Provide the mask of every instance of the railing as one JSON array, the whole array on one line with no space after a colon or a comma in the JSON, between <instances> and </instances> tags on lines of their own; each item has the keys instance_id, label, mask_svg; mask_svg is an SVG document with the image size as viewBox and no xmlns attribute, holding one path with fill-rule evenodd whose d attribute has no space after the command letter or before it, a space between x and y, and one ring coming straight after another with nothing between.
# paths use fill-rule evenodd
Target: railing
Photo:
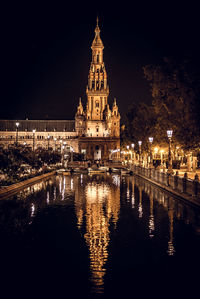
<instances>
[{"instance_id":1,"label":"railing","mask_svg":"<svg viewBox=\"0 0 200 299\"><path fill-rule=\"evenodd\" d=\"M179 193L180 193L195 197L200 199L200 184L198 175L196 173L194 180L188 178L187 173L184 174L184 177L179 177L178 172L171 174L166 172L162 172L153 168L147 168L135 165L134 164L131 168L131 169L134 173L145 177L151 179L151 180L169 188Z\"/></svg>"}]
</instances>

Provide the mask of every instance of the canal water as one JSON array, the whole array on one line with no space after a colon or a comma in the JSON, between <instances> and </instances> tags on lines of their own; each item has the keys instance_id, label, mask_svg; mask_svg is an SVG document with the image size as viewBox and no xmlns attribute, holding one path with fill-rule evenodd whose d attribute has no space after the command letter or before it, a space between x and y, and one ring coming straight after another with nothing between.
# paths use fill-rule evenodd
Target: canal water
<instances>
[{"instance_id":1,"label":"canal water","mask_svg":"<svg viewBox=\"0 0 200 299\"><path fill-rule=\"evenodd\" d=\"M198 294L200 279L200 210L172 197L146 182L133 176L108 175L86 175L80 174L64 176L60 175L27 188L12 197L0 201L0 263L1 267L0 292L6 294L1 298L29 298L34 297L53 298L144 298L148 297L157 298L195 298Z\"/></svg>"}]
</instances>

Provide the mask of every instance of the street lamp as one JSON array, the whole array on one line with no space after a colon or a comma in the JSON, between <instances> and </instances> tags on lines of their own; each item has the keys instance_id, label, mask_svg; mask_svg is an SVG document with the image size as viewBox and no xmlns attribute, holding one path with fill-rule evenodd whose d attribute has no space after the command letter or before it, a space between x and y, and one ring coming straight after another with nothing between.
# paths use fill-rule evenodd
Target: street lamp
<instances>
[{"instance_id":1,"label":"street lamp","mask_svg":"<svg viewBox=\"0 0 200 299\"><path fill-rule=\"evenodd\" d=\"M150 149L150 167L151 167L153 163L151 162L153 162L152 159L152 149L153 137L149 137Z\"/></svg>"},{"instance_id":2,"label":"street lamp","mask_svg":"<svg viewBox=\"0 0 200 299\"><path fill-rule=\"evenodd\" d=\"M131 144L132 152L132 164L133 162L133 153L135 144L133 143Z\"/></svg>"},{"instance_id":3,"label":"street lamp","mask_svg":"<svg viewBox=\"0 0 200 299\"><path fill-rule=\"evenodd\" d=\"M62 142L64 141L60 140L60 151L62 155Z\"/></svg>"},{"instance_id":4,"label":"street lamp","mask_svg":"<svg viewBox=\"0 0 200 299\"><path fill-rule=\"evenodd\" d=\"M49 149L49 143L50 137L49 134L47 138L48 146L48 151Z\"/></svg>"},{"instance_id":5,"label":"street lamp","mask_svg":"<svg viewBox=\"0 0 200 299\"><path fill-rule=\"evenodd\" d=\"M73 162L73 152L74 152L73 148L71 148L71 162Z\"/></svg>"},{"instance_id":6,"label":"street lamp","mask_svg":"<svg viewBox=\"0 0 200 299\"><path fill-rule=\"evenodd\" d=\"M141 160L141 149L142 141L138 141L139 149L139 164L141 167L142 162L141 164L142 161Z\"/></svg>"},{"instance_id":7,"label":"street lamp","mask_svg":"<svg viewBox=\"0 0 200 299\"><path fill-rule=\"evenodd\" d=\"M54 138L55 144L55 149L54 149L56 152L56 142L57 138Z\"/></svg>"},{"instance_id":8,"label":"street lamp","mask_svg":"<svg viewBox=\"0 0 200 299\"><path fill-rule=\"evenodd\" d=\"M125 146L127 147L127 151L128 157L127 155L128 160L127 158L127 163L129 163L129 145Z\"/></svg>"},{"instance_id":9,"label":"street lamp","mask_svg":"<svg viewBox=\"0 0 200 299\"><path fill-rule=\"evenodd\" d=\"M19 122L16 122L16 145L18 145L18 132Z\"/></svg>"},{"instance_id":10,"label":"street lamp","mask_svg":"<svg viewBox=\"0 0 200 299\"><path fill-rule=\"evenodd\" d=\"M171 150L171 142L173 131L171 130L167 130L167 134L169 141L169 146L168 161L168 172L170 175L173 171L172 170L172 165Z\"/></svg>"},{"instance_id":11,"label":"street lamp","mask_svg":"<svg viewBox=\"0 0 200 299\"><path fill-rule=\"evenodd\" d=\"M36 130L34 128L33 130L33 152L35 149L35 134Z\"/></svg>"}]
</instances>

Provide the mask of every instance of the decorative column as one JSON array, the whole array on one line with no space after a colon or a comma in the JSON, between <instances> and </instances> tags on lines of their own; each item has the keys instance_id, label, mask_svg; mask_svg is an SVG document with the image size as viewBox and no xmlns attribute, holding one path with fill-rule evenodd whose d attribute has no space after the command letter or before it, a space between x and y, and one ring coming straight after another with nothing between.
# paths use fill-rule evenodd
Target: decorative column
<instances>
[{"instance_id":1,"label":"decorative column","mask_svg":"<svg viewBox=\"0 0 200 299\"><path fill-rule=\"evenodd\" d=\"M152 153L152 147L153 137L149 137L150 149L150 160L149 167L152 168L153 166Z\"/></svg>"},{"instance_id":2,"label":"decorative column","mask_svg":"<svg viewBox=\"0 0 200 299\"><path fill-rule=\"evenodd\" d=\"M18 146L18 132L19 122L16 122L16 146Z\"/></svg>"},{"instance_id":3,"label":"decorative column","mask_svg":"<svg viewBox=\"0 0 200 299\"><path fill-rule=\"evenodd\" d=\"M171 141L173 132L172 130L168 130L167 133L168 138L169 142L169 146L168 159L168 171L166 171L170 174L174 173L173 172L172 168L172 164L171 149Z\"/></svg>"},{"instance_id":4,"label":"decorative column","mask_svg":"<svg viewBox=\"0 0 200 299\"><path fill-rule=\"evenodd\" d=\"M142 141L138 141L139 149L139 166L142 166L142 162L141 157L142 159L141 154L141 149Z\"/></svg>"},{"instance_id":5,"label":"decorative column","mask_svg":"<svg viewBox=\"0 0 200 299\"><path fill-rule=\"evenodd\" d=\"M36 129L33 129L33 152L35 149L35 135Z\"/></svg>"}]
</instances>

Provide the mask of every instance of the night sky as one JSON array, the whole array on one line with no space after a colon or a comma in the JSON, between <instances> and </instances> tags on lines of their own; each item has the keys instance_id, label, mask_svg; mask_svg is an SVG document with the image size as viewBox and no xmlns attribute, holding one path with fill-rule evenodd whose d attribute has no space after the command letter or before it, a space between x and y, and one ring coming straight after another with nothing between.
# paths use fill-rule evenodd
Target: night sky
<instances>
[{"instance_id":1,"label":"night sky","mask_svg":"<svg viewBox=\"0 0 200 299\"><path fill-rule=\"evenodd\" d=\"M162 1L156 3L152 1L144 2L106 1L98 1L91 3L83 1L47 2L28 1L24 2L14 1L1 6L1 71L2 75L1 84L1 100L0 119L73 119L80 96L85 104L87 79L91 58L91 44L93 40L97 14L99 18L99 24L101 31L101 37L104 44L104 60L108 76L108 82L110 89L109 104L115 96L122 116L122 123L130 103L139 101L150 102L151 96L149 84L144 77L142 67L148 64L159 63L163 57L191 57L199 63L199 33L200 25L199 10L192 2Z\"/></svg>"}]
</instances>

